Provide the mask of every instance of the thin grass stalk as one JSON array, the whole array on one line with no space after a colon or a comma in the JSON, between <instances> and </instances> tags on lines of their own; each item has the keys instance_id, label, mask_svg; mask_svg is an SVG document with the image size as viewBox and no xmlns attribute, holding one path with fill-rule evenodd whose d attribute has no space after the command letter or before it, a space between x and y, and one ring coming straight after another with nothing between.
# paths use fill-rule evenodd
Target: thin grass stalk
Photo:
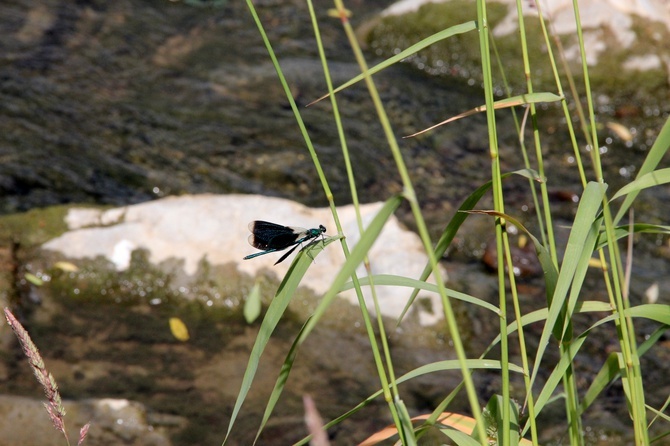
<instances>
[{"instance_id":1,"label":"thin grass stalk","mask_svg":"<svg viewBox=\"0 0 670 446\"><path fill-rule=\"evenodd\" d=\"M571 444L582 444L583 440L582 435L581 424L579 416L579 404L577 400L576 385L572 371L572 366L569 366L563 378L566 395L566 409L569 419ZM572 144L579 173L582 183L582 187L586 187L586 178L581 160L581 156L575 135L566 101L561 101ZM551 43L540 5L537 5L540 24L548 50L548 52L558 91L563 95L563 91L553 53ZM574 85L571 75L564 58L562 58L574 96L576 98L578 114L583 116ZM569 348L569 344L560 343L561 352L567 348ZM584 119L579 119L582 124L582 129L586 128ZM577 23L578 34L581 33L581 28L579 23ZM556 40L559 50L561 49L560 42L557 38ZM562 55L562 51L558 52ZM568 323L567 319L564 323Z\"/></svg>"},{"instance_id":2,"label":"thin grass stalk","mask_svg":"<svg viewBox=\"0 0 670 446\"><path fill-rule=\"evenodd\" d=\"M518 137L519 145L524 163L525 169L532 169L525 142L524 134L527 112L530 111L530 107L525 109L524 118L520 124L515 107L511 107L510 110ZM528 178L529 188L534 206L538 225L538 229L543 245L547 246L547 238L544 221L542 217L542 207L540 204L533 179ZM506 76L503 63L502 62L494 39L490 36L491 45L499 70L500 75L508 97L512 97L512 91ZM525 76L529 76L528 71ZM524 47L523 51L527 51Z\"/></svg>"},{"instance_id":3,"label":"thin grass stalk","mask_svg":"<svg viewBox=\"0 0 670 446\"><path fill-rule=\"evenodd\" d=\"M565 402L569 425L569 433L571 445L579 445L583 444L582 432L578 409L579 403L577 398L576 383L573 372L572 364L567 368L563 378L563 384L566 395ZM547 45L551 63L558 89L562 92L562 88L555 61L540 8L539 8L538 11L541 25ZM581 176L583 170L578 146L574 137L574 133L571 129L571 122L566 102L564 99L563 104L563 108L569 127L573 143L573 147ZM552 255L552 260L558 269L558 260L556 252L555 241L550 245L550 251ZM548 197L545 186L543 196L547 218L551 218L549 210ZM539 145L539 136L536 136L536 145L540 166L542 165L541 149ZM569 343L560 343L559 347L562 355L565 349L570 347ZM570 315L566 314L566 320L563 321L564 327L568 325ZM586 178L582 174L582 185L586 186ZM553 226L549 221L548 225L551 229ZM543 171L543 167L537 168Z\"/></svg>"},{"instance_id":4,"label":"thin grass stalk","mask_svg":"<svg viewBox=\"0 0 670 446\"><path fill-rule=\"evenodd\" d=\"M629 381L631 415L633 420L636 444L649 444L648 432L646 428L646 414L644 402L644 392L632 318L625 316L625 312L630 306L628 300L624 298L622 290L623 273L620 268L620 256L614 233L613 220L606 196L603 201L603 214L606 233L609 241L608 248L610 260L612 279L618 314L618 324L620 332L620 342L626 367L626 376ZM591 149L594 159L594 168L599 181L603 183L602 166L600 162L599 149L595 120L595 115L586 60L579 8L577 0L573 0L573 6L575 18L577 25L583 74L593 142Z\"/></svg>"},{"instance_id":5,"label":"thin grass stalk","mask_svg":"<svg viewBox=\"0 0 670 446\"><path fill-rule=\"evenodd\" d=\"M622 292L622 300L628 309L630 307L629 295L630 283L630 279L632 272L634 240L633 236L634 216L634 212L632 208L629 212L629 234L627 238L627 245L626 262L623 287ZM641 372L638 361L636 369L636 373L638 373L637 379L633 382L629 382L629 385L637 387L637 394L644 396L644 391L642 387ZM634 358L638 356L635 338L631 342L631 352ZM616 267L620 270L624 269L621 263L621 256L617 256L616 259L619 263ZM634 328L632 325L632 319L628 319L630 333L635 333ZM644 431L648 432L648 427L644 426ZM632 402L633 404L640 402L638 400Z\"/></svg>"},{"instance_id":6,"label":"thin grass stalk","mask_svg":"<svg viewBox=\"0 0 670 446\"><path fill-rule=\"evenodd\" d=\"M357 274L353 272L352 279L367 332L384 395L396 420L400 424L395 412L395 405L391 403L393 399L388 382L395 383L391 358L383 324L381 318L381 313L374 284L371 280L369 285L373 298L377 319L377 323L387 368L390 373L387 377L370 317ZM333 85L312 1L307 0L308 7L326 82L343 155L359 232L362 234L364 229L362 220L354 175L336 96L333 92ZM345 258L349 257L350 252L345 238L342 238L341 243ZM364 262L369 277L372 276L368 259L366 255ZM336 224L338 232L342 233L342 228L338 218Z\"/></svg>"},{"instance_id":7,"label":"thin grass stalk","mask_svg":"<svg viewBox=\"0 0 670 446\"><path fill-rule=\"evenodd\" d=\"M524 381L526 393L526 408L527 406L530 421L531 439L534 446L539 444L537 429L535 409L530 378L531 371L528 361L528 356L525 341L521 309L516 284L516 279L511 268L508 277L514 310L515 319L518 323L517 335L519 344L519 353L521 357L522 367L524 371ZM507 262L510 263L512 262L510 249L507 246L505 252L508 257Z\"/></svg>"},{"instance_id":8,"label":"thin grass stalk","mask_svg":"<svg viewBox=\"0 0 670 446\"><path fill-rule=\"evenodd\" d=\"M247 4L260 33L291 107L309 152L327 198L339 233L342 233L341 223L334 203L333 196L317 155L303 121L299 110L294 100L268 37L251 0L247 0ZM357 275L353 273L352 281L359 286L355 287L368 336L370 340L375 361L383 387L388 391L388 381L386 377L371 321ZM325 61L325 55L313 9L310 1L309 5L318 46L323 62ZM340 134L341 141L345 141L339 113L336 113L335 118ZM326 63L323 70L326 75L329 90L332 94L332 85ZM341 243L346 258L350 253L346 239L342 238ZM355 193L355 183L353 183L353 176L349 176L352 185L352 194L357 197ZM392 412L396 412L394 406L391 402L390 407ZM335 102L333 110L338 110ZM334 94L330 97L334 99Z\"/></svg>"},{"instance_id":9,"label":"thin grass stalk","mask_svg":"<svg viewBox=\"0 0 670 446\"><path fill-rule=\"evenodd\" d=\"M416 197L415 192L402 156L374 82L370 76L366 76L365 81L377 112L391 151L403 183L405 197L410 204L417 226L418 231L428 257L443 305L445 316L465 381L467 394L474 417L477 421L477 427L481 443L485 444L486 438L481 416L481 410L474 386L465 362L466 357L455 316L445 289L443 282L432 247L432 243ZM335 0L335 6L340 15L345 32L348 38L356 59L363 73L368 73L368 67L356 37L355 33L348 20L346 10L341 0Z\"/></svg>"},{"instance_id":10,"label":"thin grass stalk","mask_svg":"<svg viewBox=\"0 0 670 446\"><path fill-rule=\"evenodd\" d=\"M364 263L369 279L369 288L371 292L377 318L377 324L379 335L386 364L386 372L382 363L380 351L375 337L366 303L356 274L352 274L352 281L356 290L359 306L364 314L366 328L372 349L385 398L393 412L399 426L401 421L395 415L396 405L391 403L393 400L389 386L389 382L395 384L395 374L382 317L381 309L372 276L369 260L366 255ZM325 53L321 39L317 20L311 0L306 0L311 18L330 99L337 128L354 206L358 230L362 234L364 229L359 204L353 169L351 163L336 96L333 92L333 86ZM344 237L341 242L346 259L349 255L349 249ZM336 224L339 232L343 232L338 220Z\"/></svg>"},{"instance_id":11,"label":"thin grass stalk","mask_svg":"<svg viewBox=\"0 0 670 446\"><path fill-rule=\"evenodd\" d=\"M628 380L630 392L630 408L635 434L636 444L649 444L648 432L646 426L646 411L644 405L645 400L635 334L632 318L625 316L625 312L630 306L629 300L624 298L620 279L623 275L619 268L621 263L616 260L620 258L612 221L612 217L609 206L605 204L603 212L607 237L610 242L608 246L611 267L611 272L613 276L614 294L618 316L617 324L620 331L620 342L626 368L625 376Z\"/></svg>"},{"instance_id":12,"label":"thin grass stalk","mask_svg":"<svg viewBox=\"0 0 670 446\"><path fill-rule=\"evenodd\" d=\"M492 186L494 209L504 215L504 200L502 190L501 172L494 104L492 75L490 55L489 32L486 4L486 0L477 0L477 20L486 109L489 145L489 153L491 160ZM513 271L504 220L497 217L495 226L498 272L498 282L499 304L501 315L500 331L501 337L501 379L503 384L502 389L502 419L504 420L502 428L502 444L506 446L510 444L510 423L511 417L510 408L509 369L509 353L507 327L506 291L505 270L504 266L506 258L511 262L507 264L508 270ZM506 257L503 249L507 250Z\"/></svg>"},{"instance_id":13,"label":"thin grass stalk","mask_svg":"<svg viewBox=\"0 0 670 446\"><path fill-rule=\"evenodd\" d=\"M549 251L554 265L558 268L558 258L554 233L546 180L540 183L540 190L542 198L542 209L544 213L544 218L537 219L540 223L540 228L546 228L546 233L547 242L545 245ZM529 94L534 92L533 86L527 42L525 30L525 22L523 16L523 10L521 0L517 0L517 13L524 71L526 79L526 87ZM529 104L538 173L541 178L545 178L545 174L542 147L537 119L537 112L535 103ZM545 234L542 233L543 241L545 240Z\"/></svg>"},{"instance_id":14,"label":"thin grass stalk","mask_svg":"<svg viewBox=\"0 0 670 446\"><path fill-rule=\"evenodd\" d=\"M530 369L525 341L523 325L519 325L518 336L521 360L524 371L524 381L526 389L526 404L523 406L528 408L531 431L532 444L538 445L538 440L536 420L530 375ZM538 226L543 246L548 246L552 248L556 245L553 241L549 244L543 216L543 209L548 210L549 206L545 198L543 205L540 204L533 179L529 179L529 187L535 207ZM526 118L529 112L535 113L536 107L531 103L532 107L526 108L522 125L519 125L518 118L515 111L511 109L513 118L519 139L519 143L523 158L525 167L531 169L530 163L526 148L523 134L525 127ZM532 93L532 88L528 58L524 21L520 3L517 1L517 7L525 74L530 86L528 90ZM513 274L508 274L516 321L521 320L522 315L517 293L515 277ZM495 40L491 38L491 44L498 64L501 77L505 86L507 95L511 97L512 93L510 88L495 44ZM539 135L538 131L537 120L533 119L532 123L534 135ZM511 256L507 256L506 264L511 265ZM539 142L539 137L536 137L536 147ZM506 247L505 252L511 254ZM549 249L555 253L556 249Z\"/></svg>"},{"instance_id":15,"label":"thin grass stalk","mask_svg":"<svg viewBox=\"0 0 670 446\"><path fill-rule=\"evenodd\" d=\"M373 352L378 375L380 379L385 399L389 405L393 417L397 426L402 426L401 421L397 413L397 407L393 402L392 392L390 386L396 383L393 364L383 322L381 309L372 276L369 260L366 255L364 263L369 279L369 288L371 292L377 318L377 325L386 365L385 369L382 360L380 351L377 343L367 307L357 275L353 272L352 279L356 292L359 306L364 314L366 328ZM311 0L307 0L321 60L340 140L355 211L359 233L363 233L364 228L360 211L354 176L340 114L333 88L332 82L316 19L313 6ZM345 239L341 240L346 259L348 258L349 250ZM393 393L398 394L398 390L395 387ZM337 229L342 232L341 226Z\"/></svg>"},{"instance_id":16,"label":"thin grass stalk","mask_svg":"<svg viewBox=\"0 0 670 446\"><path fill-rule=\"evenodd\" d=\"M538 14L538 18L542 33L544 39L558 94L565 98L565 93L559 76L558 69L552 47L550 37L541 7L540 2L536 2L536 6ZM587 180L583 165L579 148L567 101L564 99L561 103L564 116L566 120L566 124L575 156L575 160L583 189L586 188ZM560 41L556 35L552 33L556 45L572 92L575 99L575 104L582 123L582 128L586 129L585 121L581 106L572 75L565 59Z\"/></svg>"},{"instance_id":17,"label":"thin grass stalk","mask_svg":"<svg viewBox=\"0 0 670 446\"><path fill-rule=\"evenodd\" d=\"M541 215L540 207L537 206L539 228L541 232L543 243L549 251L553 263L558 269L558 261L556 245L546 183L542 182L539 187L542 197L542 208L544 212L544 220ZM536 445L539 443L534 402L532 391L523 326L519 324L517 333L519 342L522 365L525 371L524 378L526 389L526 405L528 409L532 442ZM520 39L527 92L531 94L534 90L533 86L523 12L522 1L517 0L516 4ZM531 103L529 107L535 146L538 172L541 178L545 177L541 142L537 118L537 112L535 104ZM514 275L509 276L516 320L521 321L522 315L516 290ZM534 186L532 187L533 196L536 197ZM561 102L565 108L565 99ZM543 231L546 225L546 235ZM562 95L560 89L558 94Z\"/></svg>"},{"instance_id":18,"label":"thin grass stalk","mask_svg":"<svg viewBox=\"0 0 670 446\"><path fill-rule=\"evenodd\" d=\"M586 58L586 54L584 44L584 39L581 24L581 20L577 0L573 0L574 13L580 50L583 80L584 84L591 135L591 152L594 165L593 167L596 175L597 182L604 182L600 157L594 108Z\"/></svg>"}]
</instances>

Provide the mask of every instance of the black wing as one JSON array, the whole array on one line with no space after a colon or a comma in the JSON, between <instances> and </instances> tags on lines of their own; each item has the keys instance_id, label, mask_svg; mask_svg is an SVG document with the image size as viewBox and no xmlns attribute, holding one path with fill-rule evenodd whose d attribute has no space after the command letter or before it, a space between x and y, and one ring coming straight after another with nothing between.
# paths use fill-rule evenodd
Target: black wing
<instances>
[{"instance_id":1,"label":"black wing","mask_svg":"<svg viewBox=\"0 0 670 446\"><path fill-rule=\"evenodd\" d=\"M249 224L249 229L252 233L248 239L250 245L261 250L282 250L296 243L301 234L300 229L276 224L264 221L254 221Z\"/></svg>"}]
</instances>

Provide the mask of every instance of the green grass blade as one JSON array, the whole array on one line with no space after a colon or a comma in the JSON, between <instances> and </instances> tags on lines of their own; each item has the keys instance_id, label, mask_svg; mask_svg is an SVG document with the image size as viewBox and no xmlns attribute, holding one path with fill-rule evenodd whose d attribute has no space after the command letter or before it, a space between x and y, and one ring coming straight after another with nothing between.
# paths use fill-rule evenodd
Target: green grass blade
<instances>
[{"instance_id":1,"label":"green grass blade","mask_svg":"<svg viewBox=\"0 0 670 446\"><path fill-rule=\"evenodd\" d=\"M611 199L610 201L626 195L635 194L644 189L658 185L670 183L670 168L666 168L658 170L640 176L620 189Z\"/></svg>"},{"instance_id":2,"label":"green grass blade","mask_svg":"<svg viewBox=\"0 0 670 446\"><path fill-rule=\"evenodd\" d=\"M580 408L580 413L583 413L594 402L597 397L605 388L608 385L620 376L620 370L618 361L618 357L615 353L611 353L592 382L581 401ZM639 357L643 355L663 336L670 326L668 325L662 325L653 332L638 348Z\"/></svg>"},{"instance_id":3,"label":"green grass blade","mask_svg":"<svg viewBox=\"0 0 670 446\"><path fill-rule=\"evenodd\" d=\"M644 223L635 223L632 227L629 225L614 227L615 241L628 236L632 233L641 233L670 234L670 226ZM605 232L601 232L596 245L596 250L605 247L608 243L608 241Z\"/></svg>"},{"instance_id":4,"label":"green grass blade","mask_svg":"<svg viewBox=\"0 0 670 446\"><path fill-rule=\"evenodd\" d=\"M443 256L461 226L468 216L466 212L473 209L482 197L492 186L492 182L489 181L478 188L465 199L444 230L434 249L435 257L438 259ZM538 175L535 171L528 169L524 169L503 174L502 180L514 174L528 178L538 180ZM411 295L396 324L399 325L407 312L415 300L420 289L416 289ZM432 271L432 269L429 262L425 267L419 279L423 283L428 278Z\"/></svg>"},{"instance_id":5,"label":"green grass blade","mask_svg":"<svg viewBox=\"0 0 670 446\"><path fill-rule=\"evenodd\" d=\"M261 300L260 285L257 281L253 286L251 290L248 294L245 301L243 309L243 314L246 322L249 324L253 323L260 315L262 310L262 304Z\"/></svg>"},{"instance_id":6,"label":"green grass blade","mask_svg":"<svg viewBox=\"0 0 670 446\"><path fill-rule=\"evenodd\" d=\"M670 147L670 117L664 125L649 152L645 160L639 170L636 179L641 177L655 170L665 154ZM637 196L637 192L632 192L626 196L626 197L615 217L613 223L617 224L621 219L625 215Z\"/></svg>"},{"instance_id":7,"label":"green grass blade","mask_svg":"<svg viewBox=\"0 0 670 446\"><path fill-rule=\"evenodd\" d=\"M598 218L591 226L584 241L584 250L581 255L577 260L577 264L575 269L570 287L570 292L565 309L565 323L560 333L556 325L555 336L563 342L568 341L572 336L571 323L574 309L577 304L584 280L589 266L601 223L601 219Z\"/></svg>"},{"instance_id":8,"label":"green grass blade","mask_svg":"<svg viewBox=\"0 0 670 446\"><path fill-rule=\"evenodd\" d=\"M296 356L298 351L298 339L300 338L300 334L305 327L304 323L301 329L291 346L283 363L278 377L272 392L268 400L265 411L253 444L255 445L282 393L293 365Z\"/></svg>"},{"instance_id":9,"label":"green grass blade","mask_svg":"<svg viewBox=\"0 0 670 446\"><path fill-rule=\"evenodd\" d=\"M394 275L372 275L375 286L400 286L437 293L439 293L438 286L433 284L406 277ZM446 292L449 297L473 304L479 306L500 315L499 308L483 300L467 294L446 288ZM353 282L347 282L340 291L351 290L354 286ZM367 277L362 277L360 280L360 285L369 285L371 280Z\"/></svg>"},{"instance_id":10,"label":"green grass blade","mask_svg":"<svg viewBox=\"0 0 670 446\"><path fill-rule=\"evenodd\" d=\"M459 360L445 360L423 365L409 372L397 379L397 385L420 376L432 373L444 371L460 371L461 368ZM340 423L360 410L382 395L383 391L378 390L353 408L347 412L327 423L324 427L327 429ZM467 359L466 366L472 370L476 369L497 370L501 368L500 360L486 359ZM524 369L514 364L510 364L510 370L517 373L522 374ZM309 436L294 444L299 445L307 444L309 441Z\"/></svg>"},{"instance_id":11,"label":"green grass blade","mask_svg":"<svg viewBox=\"0 0 670 446\"><path fill-rule=\"evenodd\" d=\"M554 293L549 304L549 314L542 333L531 376L531 386L534 382L551 335L563 310L568 291L575 275L580 259L584 256L590 257L593 251L593 246L588 247L584 244L590 232L608 185L601 183L589 182L583 193L569 237L565 253Z\"/></svg>"},{"instance_id":12,"label":"green grass blade","mask_svg":"<svg viewBox=\"0 0 670 446\"><path fill-rule=\"evenodd\" d=\"M403 441L403 445L410 446L416 446L417 442L411 418L403 401L396 396L395 401L394 401L401 423L403 431L402 435Z\"/></svg>"},{"instance_id":13,"label":"green grass blade","mask_svg":"<svg viewBox=\"0 0 670 446\"><path fill-rule=\"evenodd\" d=\"M441 429L441 432L452 440L456 445L461 446L479 446L482 444L470 436L456 429L449 428L447 429Z\"/></svg>"},{"instance_id":14,"label":"green grass blade","mask_svg":"<svg viewBox=\"0 0 670 446\"><path fill-rule=\"evenodd\" d=\"M334 95L344 89L349 87L362 80L367 76L371 76L394 64L395 64L425 48L447 38L472 31L476 29L476 24L473 20L465 23L453 26L432 35L411 46L390 58L373 67L369 68L367 72L357 76L333 90ZM327 94L311 103L313 104L330 96Z\"/></svg>"},{"instance_id":15,"label":"green grass blade","mask_svg":"<svg viewBox=\"0 0 670 446\"><path fill-rule=\"evenodd\" d=\"M250 389L260 362L260 358L273 332L286 309L294 293L307 270L313 261L314 257L329 244L341 238L341 236L333 236L325 239L323 243L319 242L299 252L289 269L280 285L274 298L271 302L264 318L253 346L243 378L240 390L232 412L227 432L223 442L225 445L244 401Z\"/></svg>"},{"instance_id":16,"label":"green grass blade","mask_svg":"<svg viewBox=\"0 0 670 446\"><path fill-rule=\"evenodd\" d=\"M571 364L574 357L582 346L586 339L585 335L584 337L580 337L571 342L559 361L546 381L540 393L535 400L535 413L536 417L540 414L542 410L552 399L553 394L561 382L566 370ZM522 437L526 433L530 426L528 421L522 432Z\"/></svg>"},{"instance_id":17,"label":"green grass blade","mask_svg":"<svg viewBox=\"0 0 670 446\"><path fill-rule=\"evenodd\" d=\"M330 288L321 300L312 317L306 326L303 338L309 334L338 293L342 288L346 281L355 271L358 266L364 259L381 232L385 224L389 218L400 205L403 199L402 195L396 195L387 200L384 205L365 230L361 237L335 278Z\"/></svg>"},{"instance_id":18,"label":"green grass blade","mask_svg":"<svg viewBox=\"0 0 670 446\"><path fill-rule=\"evenodd\" d=\"M620 317L616 314L612 314L597 321L570 343L568 347L564 352L558 364L555 366L535 402L536 415L538 415L546 404L551 401L552 395L560 382L562 377L590 333L593 330L599 326L609 322L613 322ZM631 308L625 311L625 317L640 317L656 321L666 325L670 325L670 306L659 304L648 304ZM528 422L522 432L523 436L529 427ZM618 355L615 355L617 369L620 367L618 361Z\"/></svg>"}]
</instances>

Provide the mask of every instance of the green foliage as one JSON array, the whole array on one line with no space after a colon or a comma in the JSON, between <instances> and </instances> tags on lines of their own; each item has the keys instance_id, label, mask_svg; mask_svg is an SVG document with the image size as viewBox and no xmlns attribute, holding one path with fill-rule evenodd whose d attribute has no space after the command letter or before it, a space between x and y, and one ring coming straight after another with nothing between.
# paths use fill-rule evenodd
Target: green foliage
<instances>
[{"instance_id":1,"label":"green foliage","mask_svg":"<svg viewBox=\"0 0 670 446\"><path fill-rule=\"evenodd\" d=\"M362 74L336 88L332 85L314 9L308 2L328 90L333 118L338 129L353 202L357 204L357 191L335 93L357 82L365 82L402 182L403 194L388 196L384 207L364 230L358 244L350 251L345 237L329 238L326 243L339 241L346 259L312 317L308 319L289 350L261 423L260 434L282 393L299 349L341 290L355 289L381 389L341 416L325 424L327 428L343 422L382 395L395 426L378 438L393 437L404 445L418 444L425 432L436 426L456 444L539 444L540 414L557 399L564 400L564 415L569 427L566 441L578 445L585 443L581 417L610 383L621 380L635 444L649 444L647 410L658 416L664 408L648 408L640 358L657 342L670 324L670 305L631 304L628 298L629 281L617 240L646 232L668 233L667 225L630 222L619 226L639 191L670 182L668 169L656 169L670 146L670 120L664 127L635 180L617 191L609 190L598 151L582 151L579 146L599 147L594 105L588 67L564 65L561 69L581 69L583 86L571 92L585 91L586 110L575 104L582 134L578 136L562 85L567 73L559 71L555 54L559 51L542 17L526 24L522 17L517 18L521 34L495 39L482 24L494 25L508 13L502 5L456 0L447 4L422 6L409 27L403 17L386 17L369 38L370 46L387 59L370 69L340 1L328 15L339 17ZM408 58L432 69L455 70L483 85L481 106L456 116L465 119L471 114L486 112L491 179L470 195L445 226L436 245L430 239L414 187L374 82L374 73ZM450 359L421 366L397 377L375 291L380 284L432 291L440 296L453 350L444 353ZM437 262L450 246L460 228L474 213L490 217L497 248L499 302L493 303L445 287ZM583 191L569 230L566 249L557 245L546 183L552 176L545 173L542 136L549 131L538 124L536 104L553 101L562 107L565 133L569 134ZM430 261L419 279L379 273L360 278L356 272L388 218L405 201ZM530 230L506 209L503 182L513 172L504 172L497 137L495 108L512 108L518 126L519 144L525 163L515 173L525 176L537 211L535 223ZM288 271L262 322L233 412L224 443L228 440L259 366L262 352L311 262L301 253ZM547 299L542 309L528 309L519 297L507 226L515 225L529 237L542 266ZM460 372L463 382L455 389L445 389L445 397L432 413L412 419L398 385L422 375L445 371ZM483 352L465 350L451 299L493 312L500 318L499 334ZM606 358L584 398L579 394L580 349L605 323L616 326L618 352ZM253 3L247 3L284 88L338 226L338 233L342 233L333 197L308 132ZM500 386L483 409L472 378L482 369L500 372ZM594 254L598 257L605 301L594 300L584 294L583 285ZM450 425L448 408L458 393L464 390L472 417L457 414L461 421ZM658 323L658 329L641 345L634 321L637 317ZM529 113L523 120L533 133L535 156L532 165L522 136L526 129L519 123L521 112ZM531 336L524 330L535 323L543 323L540 337L531 341L538 348L532 353L525 347ZM589 313L596 318L585 331L577 332L579 317ZM490 192L493 197L493 209L474 210L482 197ZM375 313L370 313L362 297L362 287L370 287ZM584 62L584 37L578 21L573 44L578 45ZM455 55L468 54L481 65L464 67ZM502 87L509 92L509 98L494 102L494 91ZM495 48L504 48L509 60L497 61ZM592 171L587 175L581 158L588 154ZM512 373L522 377L522 388L513 383ZM536 77L536 59L542 59L541 75ZM405 312L413 305L416 292L409 297ZM425 283L430 273L436 278L436 285ZM394 29L395 39L387 39L389 26ZM500 77L494 75L494 65L503 70ZM517 404L512 394L521 395L522 404ZM615 218L611 208L621 201ZM547 92L533 92L539 83ZM539 371L547 371L542 383ZM524 96L511 96L516 89ZM308 437L297 444L307 444Z\"/></svg>"}]
</instances>

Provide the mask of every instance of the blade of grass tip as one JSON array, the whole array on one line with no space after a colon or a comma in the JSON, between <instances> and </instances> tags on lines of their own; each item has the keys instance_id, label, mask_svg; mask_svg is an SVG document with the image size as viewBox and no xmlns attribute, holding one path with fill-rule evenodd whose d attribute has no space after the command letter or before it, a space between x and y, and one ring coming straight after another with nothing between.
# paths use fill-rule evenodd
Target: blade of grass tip
<instances>
[{"instance_id":1,"label":"blade of grass tip","mask_svg":"<svg viewBox=\"0 0 670 446\"><path fill-rule=\"evenodd\" d=\"M297 341L300 337L300 333L304 330L306 324L303 324L300 331L291 346L282 365L281 369L271 394L268 400L265 411L253 443L255 446L274 408L282 393L289 376L291 370L298 351L298 345Z\"/></svg>"},{"instance_id":2,"label":"blade of grass tip","mask_svg":"<svg viewBox=\"0 0 670 446\"><path fill-rule=\"evenodd\" d=\"M249 358L248 364L245 370L240 390L234 406L226 435L222 444L226 444L243 403L250 389L260 362L260 358L273 332L286 309L294 293L316 254L329 244L341 238L341 236L333 236L325 239L323 243L319 243L305 250L300 251L289 268L276 293L275 297L270 304L261 325ZM309 251L309 256L304 254Z\"/></svg>"},{"instance_id":3,"label":"blade of grass tip","mask_svg":"<svg viewBox=\"0 0 670 446\"><path fill-rule=\"evenodd\" d=\"M586 247L584 244L602 202L607 186L603 183L589 182L583 192L569 237L562 263L558 276L554 293L549 304L549 314L539 342L531 377L531 387L534 382L551 335L557 322L565 303L565 300L580 259L585 249L589 251L589 257L594 247Z\"/></svg>"},{"instance_id":4,"label":"blade of grass tip","mask_svg":"<svg viewBox=\"0 0 670 446\"><path fill-rule=\"evenodd\" d=\"M563 97L552 93L542 92L521 95L503 99L495 102L493 108L497 110L533 103L544 103L555 102L563 100ZM459 114L427 128L409 135L402 137L405 138L411 138L427 132L443 125L475 114L485 112L486 110L486 105L481 105L465 112Z\"/></svg>"},{"instance_id":5,"label":"blade of grass tip","mask_svg":"<svg viewBox=\"0 0 670 446\"><path fill-rule=\"evenodd\" d=\"M664 168L639 176L634 180L619 190L610 200L611 201L625 195L636 194L642 190L659 185L670 183L670 168Z\"/></svg>"},{"instance_id":6,"label":"blade of grass tip","mask_svg":"<svg viewBox=\"0 0 670 446\"><path fill-rule=\"evenodd\" d=\"M476 205L484 194L492 187L492 182L489 181L478 188L465 199L455 214L451 219L443 232L434 249L435 257L438 259L442 257L453 240L460 227L468 216L464 211L472 210ZM515 174L534 179L538 179L537 173L529 169L523 169L517 171L503 174L500 178L504 179ZM411 295L407 302L396 323L397 327L400 323L418 295L419 289L416 289ZM420 276L419 280L423 282L430 276L432 269L429 261Z\"/></svg>"},{"instance_id":7,"label":"blade of grass tip","mask_svg":"<svg viewBox=\"0 0 670 446\"><path fill-rule=\"evenodd\" d=\"M465 23L453 26L432 35L420 41L388 59L368 69L367 73L360 74L343 84L333 90L333 95L349 87L362 80L367 76L371 76L376 73L414 54L419 51L447 38L472 31L476 29L476 25L474 21L470 21ZM307 105L310 106L324 99L328 98L331 94L326 94Z\"/></svg>"},{"instance_id":8,"label":"blade of grass tip","mask_svg":"<svg viewBox=\"0 0 670 446\"><path fill-rule=\"evenodd\" d=\"M632 228L632 233L640 233L663 234L670 234L670 226L644 223L634 223L631 228L629 225L614 227L615 241L628 236ZM596 246L596 250L603 248L608 244L607 236L605 232L600 232Z\"/></svg>"},{"instance_id":9,"label":"blade of grass tip","mask_svg":"<svg viewBox=\"0 0 670 446\"><path fill-rule=\"evenodd\" d=\"M398 414L400 419L403 430L403 444L409 446L417 446L417 441L414 432L414 430L411 418L403 401L396 394L394 403L397 409Z\"/></svg>"},{"instance_id":10,"label":"blade of grass tip","mask_svg":"<svg viewBox=\"0 0 670 446\"><path fill-rule=\"evenodd\" d=\"M665 154L670 147L670 117L665 123L638 172L636 179L641 177L655 170ZM614 219L613 224L617 224L626 213L637 196L637 192L634 192L626 196Z\"/></svg>"}]
</instances>

